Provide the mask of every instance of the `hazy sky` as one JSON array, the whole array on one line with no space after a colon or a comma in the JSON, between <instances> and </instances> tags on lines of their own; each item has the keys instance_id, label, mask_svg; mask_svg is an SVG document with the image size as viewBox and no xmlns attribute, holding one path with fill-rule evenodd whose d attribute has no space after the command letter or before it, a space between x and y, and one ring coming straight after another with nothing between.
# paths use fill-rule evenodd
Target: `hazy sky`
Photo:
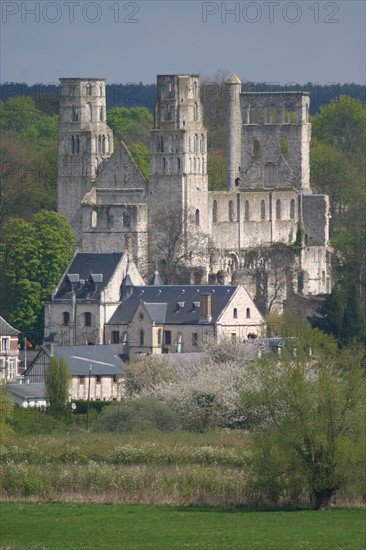
<instances>
[{"instance_id":1,"label":"hazy sky","mask_svg":"<svg viewBox=\"0 0 366 550\"><path fill-rule=\"evenodd\" d=\"M61 77L105 77L108 82L136 82L151 83L156 81L156 75L183 72L198 72L205 75L213 74L217 69L225 69L236 74L244 80L285 83L291 82L304 83L309 81L321 83L346 82L365 83L365 4L364 0L328 1L238 1L222 2L139 0L133 2L114 0L91 1L81 0L55 0L35 1L1 0L1 55L0 82L55 83Z\"/></svg>"}]
</instances>

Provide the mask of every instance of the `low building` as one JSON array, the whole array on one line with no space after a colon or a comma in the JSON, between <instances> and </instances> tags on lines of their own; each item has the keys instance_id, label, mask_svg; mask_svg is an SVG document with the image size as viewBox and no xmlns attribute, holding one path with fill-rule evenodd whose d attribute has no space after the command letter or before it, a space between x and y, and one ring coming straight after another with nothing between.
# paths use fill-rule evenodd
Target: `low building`
<instances>
[{"instance_id":1,"label":"low building","mask_svg":"<svg viewBox=\"0 0 366 550\"><path fill-rule=\"evenodd\" d=\"M42 347L36 357L23 375L26 383L36 384L44 383L47 369L52 356L65 359L72 377L69 394L70 400L116 400L121 398L124 390L124 381L123 376L124 364L110 345L78 346L62 346L48 345Z\"/></svg>"},{"instance_id":2,"label":"low building","mask_svg":"<svg viewBox=\"0 0 366 550\"><path fill-rule=\"evenodd\" d=\"M131 359L137 356L166 353L184 353L197 352L204 341L211 338L218 342L223 338L229 338L233 341L242 341L259 337L265 322L256 306L243 286L205 285L134 286L130 285L122 290L122 301L106 325L105 331L106 337L118 354Z\"/></svg>"},{"instance_id":3,"label":"low building","mask_svg":"<svg viewBox=\"0 0 366 550\"><path fill-rule=\"evenodd\" d=\"M20 332L9 324L7 321L0 316L0 383L5 382L14 381L19 373L19 336Z\"/></svg>"},{"instance_id":4,"label":"low building","mask_svg":"<svg viewBox=\"0 0 366 550\"><path fill-rule=\"evenodd\" d=\"M45 388L45 383L13 383L7 385L7 389L12 396L15 404L20 406L24 408L33 407L47 407L47 402Z\"/></svg>"}]
</instances>

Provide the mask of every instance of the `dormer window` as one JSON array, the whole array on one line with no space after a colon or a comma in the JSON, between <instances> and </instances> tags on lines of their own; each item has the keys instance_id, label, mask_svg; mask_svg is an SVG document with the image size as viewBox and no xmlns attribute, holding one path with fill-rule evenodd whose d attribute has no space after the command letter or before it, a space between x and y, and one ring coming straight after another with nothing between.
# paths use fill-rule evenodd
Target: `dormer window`
<instances>
[{"instance_id":1,"label":"dormer window","mask_svg":"<svg viewBox=\"0 0 366 550\"><path fill-rule=\"evenodd\" d=\"M177 302L177 310L183 309L185 304L185 302L179 301L181 302Z\"/></svg>"}]
</instances>

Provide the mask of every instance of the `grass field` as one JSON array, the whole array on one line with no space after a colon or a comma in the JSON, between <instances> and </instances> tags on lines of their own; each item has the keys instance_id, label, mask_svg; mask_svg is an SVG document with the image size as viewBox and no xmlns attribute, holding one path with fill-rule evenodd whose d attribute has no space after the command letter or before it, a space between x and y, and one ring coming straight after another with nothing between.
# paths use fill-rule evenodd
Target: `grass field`
<instances>
[{"instance_id":1,"label":"grass field","mask_svg":"<svg viewBox=\"0 0 366 550\"><path fill-rule=\"evenodd\" d=\"M23 550L55 550L87 549L110 550L175 550L193 549L222 550L245 550L262 549L295 550L305 548L309 550L356 550L365 548L365 510L335 509L329 512L303 511L252 511L240 509L224 510L200 508L84 504L1 503L0 508L0 549Z\"/></svg>"}]
</instances>

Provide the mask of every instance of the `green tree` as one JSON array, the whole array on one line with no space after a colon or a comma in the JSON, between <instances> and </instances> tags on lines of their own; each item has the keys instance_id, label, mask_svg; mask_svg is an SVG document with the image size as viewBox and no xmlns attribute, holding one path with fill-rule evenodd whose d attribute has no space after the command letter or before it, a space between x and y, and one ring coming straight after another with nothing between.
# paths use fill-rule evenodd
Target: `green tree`
<instances>
[{"instance_id":1,"label":"green tree","mask_svg":"<svg viewBox=\"0 0 366 550\"><path fill-rule=\"evenodd\" d=\"M115 139L124 141L128 145L137 142L141 142L147 147L149 147L150 139L150 130L153 125L153 117L149 110L144 107L135 107L131 108L121 107L115 107L107 111L107 122L114 134Z\"/></svg>"},{"instance_id":2,"label":"green tree","mask_svg":"<svg viewBox=\"0 0 366 550\"><path fill-rule=\"evenodd\" d=\"M69 388L72 378L69 372L68 366L63 356L59 357L51 357L48 367L45 374L45 379L46 397L49 403L50 411L53 416L59 417L66 413L69 400Z\"/></svg>"},{"instance_id":3,"label":"green tree","mask_svg":"<svg viewBox=\"0 0 366 550\"><path fill-rule=\"evenodd\" d=\"M128 149L137 165L142 173L147 180L150 175L150 152L147 146L140 142L136 142L129 145Z\"/></svg>"},{"instance_id":4,"label":"green tree","mask_svg":"<svg viewBox=\"0 0 366 550\"><path fill-rule=\"evenodd\" d=\"M66 220L56 212L40 211L34 216L33 221L29 222L18 218L10 218L4 226L3 235L3 240L0 244L0 309L9 322L25 333L29 338L32 333L36 344L41 340L43 328L43 310L45 302L50 298L51 294L68 263L73 253L74 237L70 226Z\"/></svg>"},{"instance_id":5,"label":"green tree","mask_svg":"<svg viewBox=\"0 0 366 550\"><path fill-rule=\"evenodd\" d=\"M13 401L11 396L7 391L5 386L0 384L0 441L3 441L3 439L7 434L11 433L12 429L10 424L13 417L13 412L14 408Z\"/></svg>"},{"instance_id":6,"label":"green tree","mask_svg":"<svg viewBox=\"0 0 366 550\"><path fill-rule=\"evenodd\" d=\"M365 456L365 419L364 412L365 390L365 348L356 345L337 352L335 344L316 333L317 338L311 337L311 331L306 341L297 340L295 346L282 352L282 358L275 360L268 355L255 365L254 374L258 385L256 391L245 397L247 404L251 403L257 423L253 445L253 461L254 469L253 486L266 497L275 502L281 495L293 500L295 494L310 492L314 498L314 504L317 509L329 508L332 498L339 489L357 481L363 472Z\"/></svg>"}]
</instances>

